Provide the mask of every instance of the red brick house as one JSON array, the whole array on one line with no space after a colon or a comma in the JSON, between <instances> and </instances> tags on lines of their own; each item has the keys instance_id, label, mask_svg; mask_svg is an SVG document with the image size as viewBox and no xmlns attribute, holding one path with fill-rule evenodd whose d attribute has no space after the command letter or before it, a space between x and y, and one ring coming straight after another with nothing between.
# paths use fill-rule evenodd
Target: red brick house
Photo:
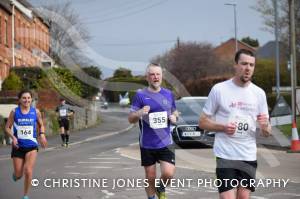
<instances>
[{"instance_id":1,"label":"red brick house","mask_svg":"<svg viewBox=\"0 0 300 199\"><path fill-rule=\"evenodd\" d=\"M50 44L49 25L43 21L41 17L31 9L32 6L25 0L1 0L0 3L0 85L7 76L11 67L26 66L42 66L43 62L51 60L49 56Z\"/></svg>"},{"instance_id":2,"label":"red brick house","mask_svg":"<svg viewBox=\"0 0 300 199\"><path fill-rule=\"evenodd\" d=\"M235 45L235 40L236 39L232 38L227 41L221 44L214 49L214 53L223 61L226 63L234 63L235 48L236 44ZM246 49L251 51L255 53L256 52L256 48L254 48L247 44L243 42L239 41L238 42L238 49Z\"/></svg>"}]
</instances>

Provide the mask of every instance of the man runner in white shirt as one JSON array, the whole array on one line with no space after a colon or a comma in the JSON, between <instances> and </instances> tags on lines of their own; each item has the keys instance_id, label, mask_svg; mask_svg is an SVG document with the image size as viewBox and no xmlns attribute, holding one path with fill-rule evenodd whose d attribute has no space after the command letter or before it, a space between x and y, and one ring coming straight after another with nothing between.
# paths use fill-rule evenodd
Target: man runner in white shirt
<instances>
[{"instance_id":1,"label":"man runner in white shirt","mask_svg":"<svg viewBox=\"0 0 300 199\"><path fill-rule=\"evenodd\" d=\"M199 126L203 129L215 132L214 153L217 159L216 175L220 182L218 186L220 199L246 199L250 198L250 192L256 189L249 183L255 179L257 164L257 159L256 155L257 151L256 144L256 125L260 129L262 136L269 136L271 133L271 127L269 123L269 117L266 96L265 92L260 88L251 82L255 67L255 55L250 51L242 49L235 54L235 74L233 78L215 85L210 92L202 114L199 120Z\"/></svg>"}]
</instances>

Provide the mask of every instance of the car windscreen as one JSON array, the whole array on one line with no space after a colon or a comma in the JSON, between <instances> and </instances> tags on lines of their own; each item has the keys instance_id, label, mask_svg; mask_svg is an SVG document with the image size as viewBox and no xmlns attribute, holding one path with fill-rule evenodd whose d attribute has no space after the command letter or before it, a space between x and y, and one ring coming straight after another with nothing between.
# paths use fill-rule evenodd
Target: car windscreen
<instances>
[{"instance_id":1,"label":"car windscreen","mask_svg":"<svg viewBox=\"0 0 300 199\"><path fill-rule=\"evenodd\" d=\"M205 101L203 100L180 100L176 101L176 107L178 111L179 111L182 116L190 116L195 115L199 116L202 111L203 107L205 103Z\"/></svg>"}]
</instances>

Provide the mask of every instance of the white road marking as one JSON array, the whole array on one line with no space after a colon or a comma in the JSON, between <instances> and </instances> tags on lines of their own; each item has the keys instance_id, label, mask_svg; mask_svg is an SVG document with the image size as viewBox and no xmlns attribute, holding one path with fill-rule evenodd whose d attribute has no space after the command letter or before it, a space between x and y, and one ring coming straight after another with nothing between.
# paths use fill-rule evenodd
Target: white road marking
<instances>
[{"instance_id":1,"label":"white road marking","mask_svg":"<svg viewBox=\"0 0 300 199\"><path fill-rule=\"evenodd\" d=\"M134 142L136 143L129 144L129 146L134 146L139 144L139 142Z\"/></svg>"},{"instance_id":2,"label":"white road marking","mask_svg":"<svg viewBox=\"0 0 300 199\"><path fill-rule=\"evenodd\" d=\"M95 169L112 169L112 167L96 166L86 166L82 168Z\"/></svg>"},{"instance_id":3,"label":"white road marking","mask_svg":"<svg viewBox=\"0 0 300 199\"><path fill-rule=\"evenodd\" d=\"M108 157L104 157L102 158L88 158L91 160L118 160L121 158L112 158Z\"/></svg>"},{"instance_id":4,"label":"white road marking","mask_svg":"<svg viewBox=\"0 0 300 199\"><path fill-rule=\"evenodd\" d=\"M129 168L125 168L115 169L115 171L128 170L139 168L141 167L127 167Z\"/></svg>"},{"instance_id":5,"label":"white road marking","mask_svg":"<svg viewBox=\"0 0 300 199\"><path fill-rule=\"evenodd\" d=\"M93 172L85 173L73 172L68 172L64 174L71 175L93 175L97 173Z\"/></svg>"},{"instance_id":6,"label":"white road marking","mask_svg":"<svg viewBox=\"0 0 300 199\"><path fill-rule=\"evenodd\" d=\"M167 194L168 192L176 194L183 195L185 194L185 192L179 191L177 191L173 189L167 189Z\"/></svg>"},{"instance_id":7,"label":"white road marking","mask_svg":"<svg viewBox=\"0 0 300 199\"><path fill-rule=\"evenodd\" d=\"M76 168L76 166L64 166L64 168Z\"/></svg>"},{"instance_id":8,"label":"white road marking","mask_svg":"<svg viewBox=\"0 0 300 199\"><path fill-rule=\"evenodd\" d=\"M275 192L276 193L265 194L268 196L279 196L281 195L284 196L282 195L287 196L294 196L299 197L300 195L299 193L289 193Z\"/></svg>"},{"instance_id":9,"label":"white road marking","mask_svg":"<svg viewBox=\"0 0 300 199\"><path fill-rule=\"evenodd\" d=\"M0 162L2 160L8 160L12 158L8 157L10 156L4 158L0 158Z\"/></svg>"},{"instance_id":10,"label":"white road marking","mask_svg":"<svg viewBox=\"0 0 300 199\"><path fill-rule=\"evenodd\" d=\"M76 142L74 142L70 144L69 145L69 146L80 144L82 143L91 141L100 139L108 137L115 135L118 135L119 134L127 131L134 127L134 125L131 125L126 128L120 131L110 132L112 133L106 133L102 135L92 137L84 139L84 140Z\"/></svg>"},{"instance_id":11,"label":"white road marking","mask_svg":"<svg viewBox=\"0 0 300 199\"><path fill-rule=\"evenodd\" d=\"M124 162L77 162L77 164L124 164Z\"/></svg>"},{"instance_id":12,"label":"white road marking","mask_svg":"<svg viewBox=\"0 0 300 199\"><path fill-rule=\"evenodd\" d=\"M251 198L256 199L266 199L268 198L257 196L251 196Z\"/></svg>"},{"instance_id":13,"label":"white road marking","mask_svg":"<svg viewBox=\"0 0 300 199\"><path fill-rule=\"evenodd\" d=\"M110 192L107 190L102 190L100 191L106 195L105 198L110 198L110 196L114 196L115 194L111 192Z\"/></svg>"}]
</instances>

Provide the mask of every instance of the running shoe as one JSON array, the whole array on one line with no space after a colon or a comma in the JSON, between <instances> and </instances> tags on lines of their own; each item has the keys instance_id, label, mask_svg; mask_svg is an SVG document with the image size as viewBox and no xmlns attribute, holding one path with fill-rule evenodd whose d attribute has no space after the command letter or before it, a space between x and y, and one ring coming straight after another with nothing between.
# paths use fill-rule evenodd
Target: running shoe
<instances>
[{"instance_id":1,"label":"running shoe","mask_svg":"<svg viewBox=\"0 0 300 199\"><path fill-rule=\"evenodd\" d=\"M12 177L13 181L15 182L21 178L17 178L13 172Z\"/></svg>"},{"instance_id":2,"label":"running shoe","mask_svg":"<svg viewBox=\"0 0 300 199\"><path fill-rule=\"evenodd\" d=\"M158 199L167 199L166 193L164 192L159 192L157 188L156 190L156 194L158 197Z\"/></svg>"}]
</instances>

